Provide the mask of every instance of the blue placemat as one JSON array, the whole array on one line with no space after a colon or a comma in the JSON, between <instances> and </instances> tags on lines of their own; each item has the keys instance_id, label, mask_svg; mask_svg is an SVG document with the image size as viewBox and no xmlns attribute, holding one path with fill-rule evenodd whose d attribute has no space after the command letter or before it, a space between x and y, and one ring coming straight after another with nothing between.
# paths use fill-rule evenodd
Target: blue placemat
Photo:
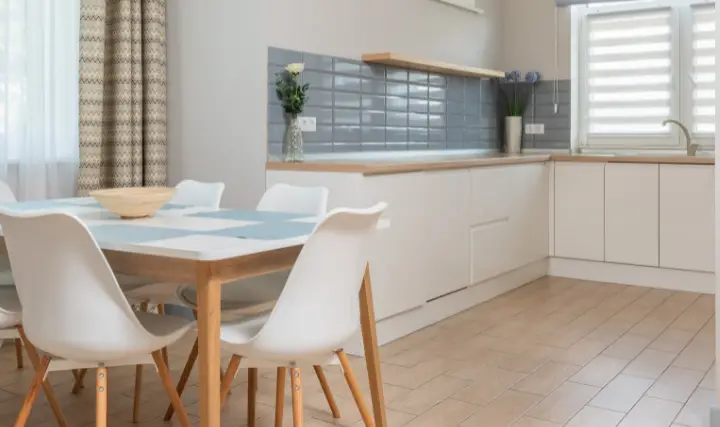
<instances>
[{"instance_id":1,"label":"blue placemat","mask_svg":"<svg viewBox=\"0 0 720 427\"><path fill-rule=\"evenodd\" d=\"M236 227L206 232L200 234L241 238L245 238L263 240L279 240L293 238L308 235L312 233L316 224L312 223L308 223L287 221L275 221L241 227Z\"/></svg>"},{"instance_id":2,"label":"blue placemat","mask_svg":"<svg viewBox=\"0 0 720 427\"><path fill-rule=\"evenodd\" d=\"M144 226L122 225L103 225L99 226L90 227L90 230L95 239L100 242L127 243L137 243L181 237L196 234L204 234L191 230L177 229L169 228Z\"/></svg>"},{"instance_id":3,"label":"blue placemat","mask_svg":"<svg viewBox=\"0 0 720 427\"><path fill-rule=\"evenodd\" d=\"M188 215L188 216L236 220L259 222L282 221L310 217L306 214L299 214L279 212L250 211L240 210L219 210L217 211L196 213Z\"/></svg>"}]
</instances>

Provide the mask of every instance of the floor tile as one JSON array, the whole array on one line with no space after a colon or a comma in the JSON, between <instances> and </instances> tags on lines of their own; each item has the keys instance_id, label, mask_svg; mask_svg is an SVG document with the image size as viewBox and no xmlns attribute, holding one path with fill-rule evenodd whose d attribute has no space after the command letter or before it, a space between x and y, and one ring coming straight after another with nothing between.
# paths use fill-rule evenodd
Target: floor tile
<instances>
[{"instance_id":1,"label":"floor tile","mask_svg":"<svg viewBox=\"0 0 720 427\"><path fill-rule=\"evenodd\" d=\"M558 424L543 420L526 416L523 416L511 425L513 427L561 427L561 424Z\"/></svg>"},{"instance_id":2,"label":"floor tile","mask_svg":"<svg viewBox=\"0 0 720 427\"><path fill-rule=\"evenodd\" d=\"M670 402L650 397L644 397L637 403L619 425L619 427L666 427L670 426L682 407L682 403Z\"/></svg>"},{"instance_id":3,"label":"floor tile","mask_svg":"<svg viewBox=\"0 0 720 427\"><path fill-rule=\"evenodd\" d=\"M670 366L647 392L646 395L652 397L683 403L687 401L699 384L703 377L703 372L690 370Z\"/></svg>"},{"instance_id":4,"label":"floor tile","mask_svg":"<svg viewBox=\"0 0 720 427\"><path fill-rule=\"evenodd\" d=\"M679 329L674 329L668 328L649 345L648 348L661 351L676 353L680 353L692 339L695 335L695 331L690 331Z\"/></svg>"},{"instance_id":5,"label":"floor tile","mask_svg":"<svg viewBox=\"0 0 720 427\"><path fill-rule=\"evenodd\" d=\"M676 423L691 427L709 427L709 416L711 407L715 406L715 392L711 390L697 389L680 412L675 421Z\"/></svg>"},{"instance_id":6,"label":"floor tile","mask_svg":"<svg viewBox=\"0 0 720 427\"><path fill-rule=\"evenodd\" d=\"M561 384L579 370L579 367L571 365L550 361L544 364L535 371L513 386L514 390L542 395L548 395Z\"/></svg>"},{"instance_id":7,"label":"floor tile","mask_svg":"<svg viewBox=\"0 0 720 427\"><path fill-rule=\"evenodd\" d=\"M477 411L479 407L472 404L451 399L447 399L429 410L422 415L410 421L405 427L453 427L457 425Z\"/></svg>"},{"instance_id":8,"label":"floor tile","mask_svg":"<svg viewBox=\"0 0 720 427\"><path fill-rule=\"evenodd\" d=\"M586 406L573 417L566 425L566 427L616 427L624 417L626 413L612 411L610 410Z\"/></svg>"},{"instance_id":9,"label":"floor tile","mask_svg":"<svg viewBox=\"0 0 720 427\"><path fill-rule=\"evenodd\" d=\"M542 399L543 396L511 390L509 390L488 404L462 423L460 427L475 427L479 426L488 427L502 427L507 426L515 421L529 409Z\"/></svg>"},{"instance_id":10,"label":"floor tile","mask_svg":"<svg viewBox=\"0 0 720 427\"><path fill-rule=\"evenodd\" d=\"M565 424L597 394L600 388L571 382L565 382L528 412L528 416L560 424Z\"/></svg>"},{"instance_id":11,"label":"floor tile","mask_svg":"<svg viewBox=\"0 0 720 427\"><path fill-rule=\"evenodd\" d=\"M624 369L630 363L626 360L600 355L583 367L580 371L570 378L571 381L578 383L599 387L604 387Z\"/></svg>"},{"instance_id":12,"label":"floor tile","mask_svg":"<svg viewBox=\"0 0 720 427\"><path fill-rule=\"evenodd\" d=\"M507 390L523 378L526 374L514 372L492 367L485 367L477 380L467 387L453 395L453 398L483 406Z\"/></svg>"},{"instance_id":13,"label":"floor tile","mask_svg":"<svg viewBox=\"0 0 720 427\"><path fill-rule=\"evenodd\" d=\"M405 398L391 402L389 405L392 409L412 414L419 415L459 391L465 388L472 383L467 380L440 375L419 387L408 394Z\"/></svg>"},{"instance_id":14,"label":"floor tile","mask_svg":"<svg viewBox=\"0 0 720 427\"><path fill-rule=\"evenodd\" d=\"M631 360L638 356L652 341L652 339L641 335L634 335L628 333L619 338L616 342L609 346L602 354L607 356Z\"/></svg>"},{"instance_id":15,"label":"floor tile","mask_svg":"<svg viewBox=\"0 0 720 427\"><path fill-rule=\"evenodd\" d=\"M703 379L698 387L702 389L706 389L713 390L715 389L715 363L706 373Z\"/></svg>"},{"instance_id":16,"label":"floor tile","mask_svg":"<svg viewBox=\"0 0 720 427\"><path fill-rule=\"evenodd\" d=\"M668 353L650 349L646 349L631 362L623 371L624 374L628 375L653 379L657 379L663 373L676 357L676 353Z\"/></svg>"},{"instance_id":17,"label":"floor tile","mask_svg":"<svg viewBox=\"0 0 720 427\"><path fill-rule=\"evenodd\" d=\"M591 406L622 412L628 412L652 385L653 380L625 375L621 374L608 384L590 403Z\"/></svg>"}]
</instances>

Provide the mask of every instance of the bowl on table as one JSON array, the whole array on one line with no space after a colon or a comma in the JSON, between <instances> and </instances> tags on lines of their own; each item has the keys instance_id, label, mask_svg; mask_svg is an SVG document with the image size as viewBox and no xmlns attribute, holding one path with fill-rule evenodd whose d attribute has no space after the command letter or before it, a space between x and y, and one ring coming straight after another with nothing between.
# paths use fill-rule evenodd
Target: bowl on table
<instances>
[{"instance_id":1,"label":"bowl on table","mask_svg":"<svg viewBox=\"0 0 720 427\"><path fill-rule=\"evenodd\" d=\"M176 191L175 188L149 187L145 188L123 188L96 190L88 194L109 211L119 215L123 219L143 218L152 216L156 212L163 206L168 203Z\"/></svg>"}]
</instances>

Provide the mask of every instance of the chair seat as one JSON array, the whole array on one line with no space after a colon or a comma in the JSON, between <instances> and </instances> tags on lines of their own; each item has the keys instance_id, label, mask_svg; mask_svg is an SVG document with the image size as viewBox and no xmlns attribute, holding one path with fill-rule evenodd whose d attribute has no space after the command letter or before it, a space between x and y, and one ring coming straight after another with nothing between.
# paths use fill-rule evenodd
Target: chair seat
<instances>
[{"instance_id":1,"label":"chair seat","mask_svg":"<svg viewBox=\"0 0 720 427\"><path fill-rule=\"evenodd\" d=\"M116 274L117 281L123 292L128 292L141 287L153 284L156 280L140 276L127 275L123 274Z\"/></svg>"},{"instance_id":2,"label":"chair seat","mask_svg":"<svg viewBox=\"0 0 720 427\"><path fill-rule=\"evenodd\" d=\"M243 311L253 307L262 306L261 311L265 311L270 310L281 294L290 273L289 269L282 271L236 281L223 285L221 307L222 311ZM177 296L184 304L194 308L197 306L197 292L194 286L186 285L179 288Z\"/></svg>"},{"instance_id":3,"label":"chair seat","mask_svg":"<svg viewBox=\"0 0 720 427\"><path fill-rule=\"evenodd\" d=\"M153 313L141 312L136 311L135 314L138 320L147 331L158 338L173 338L172 342L174 342L175 338L183 335L193 327L195 322L186 319L178 316L170 315L158 315Z\"/></svg>"},{"instance_id":4,"label":"chair seat","mask_svg":"<svg viewBox=\"0 0 720 427\"><path fill-rule=\"evenodd\" d=\"M242 345L251 341L257 334L268 320L271 312L266 312L251 316L245 317L241 319L221 324L220 334L222 342L232 345Z\"/></svg>"},{"instance_id":5,"label":"chair seat","mask_svg":"<svg viewBox=\"0 0 720 427\"><path fill-rule=\"evenodd\" d=\"M22 309L15 286L0 286L0 329L11 328L21 323L22 319Z\"/></svg>"},{"instance_id":6,"label":"chair seat","mask_svg":"<svg viewBox=\"0 0 720 427\"><path fill-rule=\"evenodd\" d=\"M179 288L184 285L174 283L162 282L158 282L151 280L146 280L146 283L127 290L123 289L125 295L132 303L141 302L147 302L157 304L166 304L185 305L184 301L177 297ZM136 283L140 283L139 279Z\"/></svg>"}]
</instances>

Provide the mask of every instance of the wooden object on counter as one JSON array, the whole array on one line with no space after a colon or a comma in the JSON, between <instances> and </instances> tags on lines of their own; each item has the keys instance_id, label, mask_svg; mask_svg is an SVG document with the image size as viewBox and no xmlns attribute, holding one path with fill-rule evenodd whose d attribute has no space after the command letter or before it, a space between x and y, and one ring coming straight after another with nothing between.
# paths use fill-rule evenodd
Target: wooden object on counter
<instances>
[{"instance_id":1,"label":"wooden object on counter","mask_svg":"<svg viewBox=\"0 0 720 427\"><path fill-rule=\"evenodd\" d=\"M506 165L534 163L540 163L548 161L571 162L602 163L673 164L700 165L714 165L716 160L712 157L700 157L653 155L629 155L623 156L546 154L506 155L498 153L497 155L470 157L411 159L392 161L357 161L345 160L307 161L302 163L266 162L266 170L285 171L348 173L356 173L368 176L418 172L447 170Z\"/></svg>"},{"instance_id":2,"label":"wooden object on counter","mask_svg":"<svg viewBox=\"0 0 720 427\"><path fill-rule=\"evenodd\" d=\"M644 155L586 155L577 154L573 155L565 154L553 154L550 160L557 161L588 162L599 163L639 163L662 164L676 164L699 165L715 165L715 157L700 157L677 155L678 156L666 155L654 155L650 154Z\"/></svg>"},{"instance_id":3,"label":"wooden object on counter","mask_svg":"<svg viewBox=\"0 0 720 427\"><path fill-rule=\"evenodd\" d=\"M416 59L402 54L390 52L384 52L380 53L370 53L362 55L362 60L367 63L376 64L380 64L390 66L450 75L463 76L479 78L500 78L505 77L505 73L501 71L485 69L474 67L453 64L429 60Z\"/></svg>"},{"instance_id":4,"label":"wooden object on counter","mask_svg":"<svg viewBox=\"0 0 720 427\"><path fill-rule=\"evenodd\" d=\"M300 163L278 162L269 162L265 165L267 170L319 172L359 173L367 176L430 171L461 169L474 167L534 163L541 163L550 160L550 155L526 155L510 156L499 154L496 156L459 158L455 159L440 159L424 161L406 162L376 162L368 161L363 163L346 161L328 162L308 162Z\"/></svg>"}]
</instances>

